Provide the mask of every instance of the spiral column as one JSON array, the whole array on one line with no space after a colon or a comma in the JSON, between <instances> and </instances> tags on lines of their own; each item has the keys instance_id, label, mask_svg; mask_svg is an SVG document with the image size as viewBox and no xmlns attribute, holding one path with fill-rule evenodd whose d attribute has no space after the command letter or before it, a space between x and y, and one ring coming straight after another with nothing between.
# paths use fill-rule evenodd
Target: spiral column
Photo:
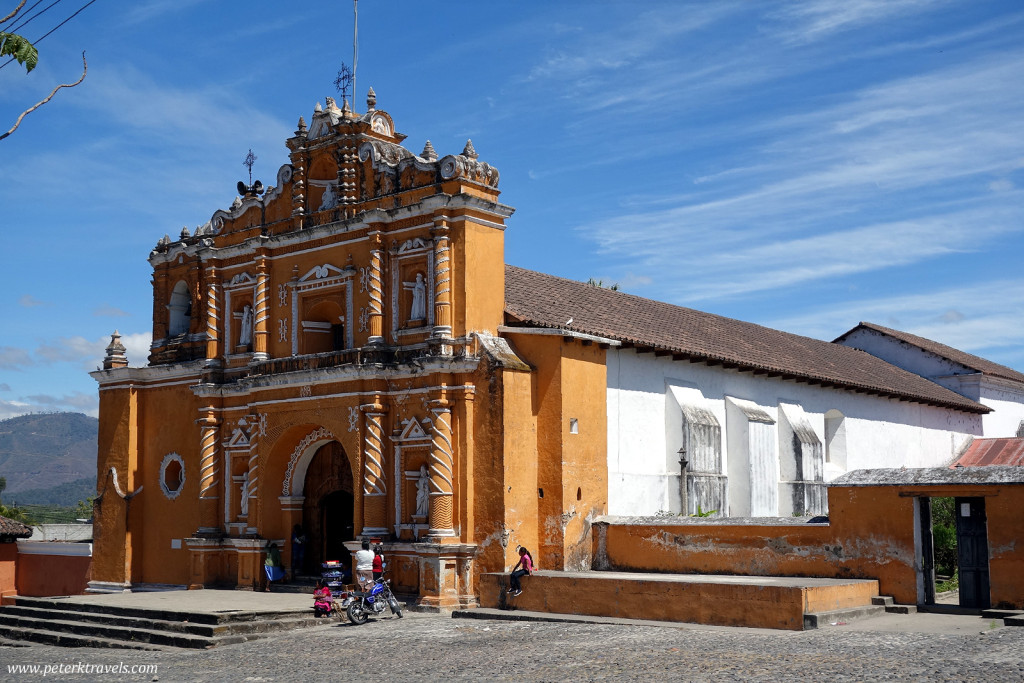
<instances>
[{"instance_id":1,"label":"spiral column","mask_svg":"<svg viewBox=\"0 0 1024 683\"><path fill-rule=\"evenodd\" d=\"M364 416L363 461L363 536L378 536L387 533L387 489L383 437L384 432L383 423L386 412L379 402L360 406Z\"/></svg>"},{"instance_id":2,"label":"spiral column","mask_svg":"<svg viewBox=\"0 0 1024 683\"><path fill-rule=\"evenodd\" d=\"M449 403L443 399L431 401L432 425L432 441L430 457L430 469L429 536L435 538L454 537L454 454L452 444L451 411Z\"/></svg>"},{"instance_id":3,"label":"spiral column","mask_svg":"<svg viewBox=\"0 0 1024 683\"><path fill-rule=\"evenodd\" d=\"M209 533L219 531L221 527L218 512L220 472L218 454L219 423L211 406L203 410L203 416L197 422L200 428L199 494L200 514L200 533Z\"/></svg>"}]
</instances>

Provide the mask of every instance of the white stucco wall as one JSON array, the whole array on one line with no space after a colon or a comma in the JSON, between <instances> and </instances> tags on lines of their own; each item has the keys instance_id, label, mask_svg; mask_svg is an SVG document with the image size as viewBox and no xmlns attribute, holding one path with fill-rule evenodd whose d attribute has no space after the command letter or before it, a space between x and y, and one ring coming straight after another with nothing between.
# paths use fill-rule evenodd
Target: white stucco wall
<instances>
[{"instance_id":1,"label":"white stucco wall","mask_svg":"<svg viewBox=\"0 0 1024 683\"><path fill-rule=\"evenodd\" d=\"M982 420L984 437L991 438L1014 437L1021 422L1024 418L1024 384L1002 378L987 376L959 364L877 332L861 328L839 343L863 350L896 366L927 378L961 395L981 403L993 409L992 413L985 415Z\"/></svg>"},{"instance_id":2,"label":"white stucco wall","mask_svg":"<svg viewBox=\"0 0 1024 683\"><path fill-rule=\"evenodd\" d=\"M833 409L843 413L846 438L846 466L825 462L825 480L830 480L846 471L862 468L943 466L951 462L974 436L981 436L982 416L754 375L627 350L609 349L607 359L609 515L651 515L661 511L681 511L679 451L682 440L679 400L697 400L716 417L722 427L723 470L730 473L730 459L745 451L746 444L729 442L734 433L747 435L745 425L730 426L726 397L752 402L779 423L779 403L798 405L818 438L825 444L825 413ZM730 509L744 510L746 506L737 501L750 498L749 489L729 487ZM779 454L791 454L793 449L787 445L776 449Z\"/></svg>"}]
</instances>

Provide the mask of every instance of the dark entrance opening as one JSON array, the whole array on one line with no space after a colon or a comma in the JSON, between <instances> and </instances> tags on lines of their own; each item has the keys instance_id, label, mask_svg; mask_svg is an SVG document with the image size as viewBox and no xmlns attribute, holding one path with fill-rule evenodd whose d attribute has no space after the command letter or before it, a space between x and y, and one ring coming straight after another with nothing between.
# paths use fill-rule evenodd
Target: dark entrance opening
<instances>
[{"instance_id":1,"label":"dark entrance opening","mask_svg":"<svg viewBox=\"0 0 1024 683\"><path fill-rule=\"evenodd\" d=\"M342 491L335 491L323 497L319 505L321 517L322 561L331 560L348 560L349 551L344 547L344 542L353 540L353 496L350 492Z\"/></svg>"},{"instance_id":2,"label":"dark entrance opening","mask_svg":"<svg viewBox=\"0 0 1024 683\"><path fill-rule=\"evenodd\" d=\"M340 444L336 442L331 442L319 448L308 466L304 483L303 525L307 538L305 565L298 573L316 576L320 571L320 564L327 560L349 560L348 553L343 544L354 539L354 509L353 480L349 460Z\"/></svg>"},{"instance_id":3,"label":"dark entrance opening","mask_svg":"<svg viewBox=\"0 0 1024 683\"><path fill-rule=\"evenodd\" d=\"M984 498L923 497L918 499L919 507L921 549L921 570L923 575L924 605L946 608L954 607L984 609L990 607L987 531Z\"/></svg>"}]
</instances>

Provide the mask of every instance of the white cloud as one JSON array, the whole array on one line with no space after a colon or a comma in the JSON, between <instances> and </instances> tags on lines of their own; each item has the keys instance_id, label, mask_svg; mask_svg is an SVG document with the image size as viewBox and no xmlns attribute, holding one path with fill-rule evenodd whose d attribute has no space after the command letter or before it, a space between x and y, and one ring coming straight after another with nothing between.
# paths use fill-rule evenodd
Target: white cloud
<instances>
[{"instance_id":1,"label":"white cloud","mask_svg":"<svg viewBox=\"0 0 1024 683\"><path fill-rule=\"evenodd\" d=\"M88 394L76 391L72 393L59 396L55 396L47 394L39 394L26 397L29 403L21 405L28 405L31 409L24 412L45 412L50 411L73 412L81 412L94 417L98 417L98 395L94 393Z\"/></svg>"},{"instance_id":2,"label":"white cloud","mask_svg":"<svg viewBox=\"0 0 1024 683\"><path fill-rule=\"evenodd\" d=\"M147 365L152 338L151 332L128 334L122 336L121 342L126 348L125 354L129 361L129 365L133 367L141 367Z\"/></svg>"},{"instance_id":3,"label":"white cloud","mask_svg":"<svg viewBox=\"0 0 1024 683\"><path fill-rule=\"evenodd\" d=\"M32 404L17 401L10 401L0 400L0 420L3 420L37 411Z\"/></svg>"},{"instance_id":4,"label":"white cloud","mask_svg":"<svg viewBox=\"0 0 1024 683\"><path fill-rule=\"evenodd\" d=\"M1024 318L1024 278L981 282L968 286L947 288L925 293L915 293L872 299L864 299L810 308L797 315L765 321L768 326L804 335L831 340L854 326L857 321L872 322L909 332L966 351L984 356L991 352L1024 348L1024 330L1019 321Z\"/></svg>"},{"instance_id":5,"label":"white cloud","mask_svg":"<svg viewBox=\"0 0 1024 683\"><path fill-rule=\"evenodd\" d=\"M629 211L608 212L578 230L599 245L601 252L620 261L622 268L664 273L658 285L678 302L736 296L898 266L907 266L943 255L991 248L996 241L1024 231L1021 191L989 178L1017 170L1024 150L1024 103L1019 96L1018 74L1024 71L1024 52L1014 51L908 78L902 78L866 87L834 102L780 119L760 119L750 125L761 137L760 147L743 151L744 164L701 174L678 193L626 201Z\"/></svg>"},{"instance_id":6,"label":"white cloud","mask_svg":"<svg viewBox=\"0 0 1024 683\"><path fill-rule=\"evenodd\" d=\"M9 370L22 370L35 364L30 354L27 350L15 347L5 346L0 346L0 369Z\"/></svg>"}]
</instances>

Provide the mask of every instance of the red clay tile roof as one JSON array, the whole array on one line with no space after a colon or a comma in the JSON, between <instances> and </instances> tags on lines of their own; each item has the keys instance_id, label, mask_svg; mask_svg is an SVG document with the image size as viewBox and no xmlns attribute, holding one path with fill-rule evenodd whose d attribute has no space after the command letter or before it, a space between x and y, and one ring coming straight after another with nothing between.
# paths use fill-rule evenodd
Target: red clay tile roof
<instances>
[{"instance_id":1,"label":"red clay tile roof","mask_svg":"<svg viewBox=\"0 0 1024 683\"><path fill-rule=\"evenodd\" d=\"M1024 466L1024 438L991 438L987 439L974 439L967 451L952 465L956 467L987 466Z\"/></svg>"},{"instance_id":2,"label":"red clay tile roof","mask_svg":"<svg viewBox=\"0 0 1024 683\"><path fill-rule=\"evenodd\" d=\"M901 331L866 322L860 322L859 325L840 336L835 341L839 341L860 328L864 328L875 331L949 360L986 375L1024 382L1024 374L1007 367L926 338Z\"/></svg>"},{"instance_id":3,"label":"red clay tile roof","mask_svg":"<svg viewBox=\"0 0 1024 683\"><path fill-rule=\"evenodd\" d=\"M767 375L837 387L976 413L987 413L990 409L917 375L896 367L865 352L836 344L779 331L749 323L506 265L505 310L507 323L569 330L611 339L641 348L672 353L675 358L705 362Z\"/></svg>"},{"instance_id":4,"label":"red clay tile roof","mask_svg":"<svg viewBox=\"0 0 1024 683\"><path fill-rule=\"evenodd\" d=\"M0 538L27 538L33 534L32 529L28 526L20 522L1 516L0 517Z\"/></svg>"}]
</instances>

